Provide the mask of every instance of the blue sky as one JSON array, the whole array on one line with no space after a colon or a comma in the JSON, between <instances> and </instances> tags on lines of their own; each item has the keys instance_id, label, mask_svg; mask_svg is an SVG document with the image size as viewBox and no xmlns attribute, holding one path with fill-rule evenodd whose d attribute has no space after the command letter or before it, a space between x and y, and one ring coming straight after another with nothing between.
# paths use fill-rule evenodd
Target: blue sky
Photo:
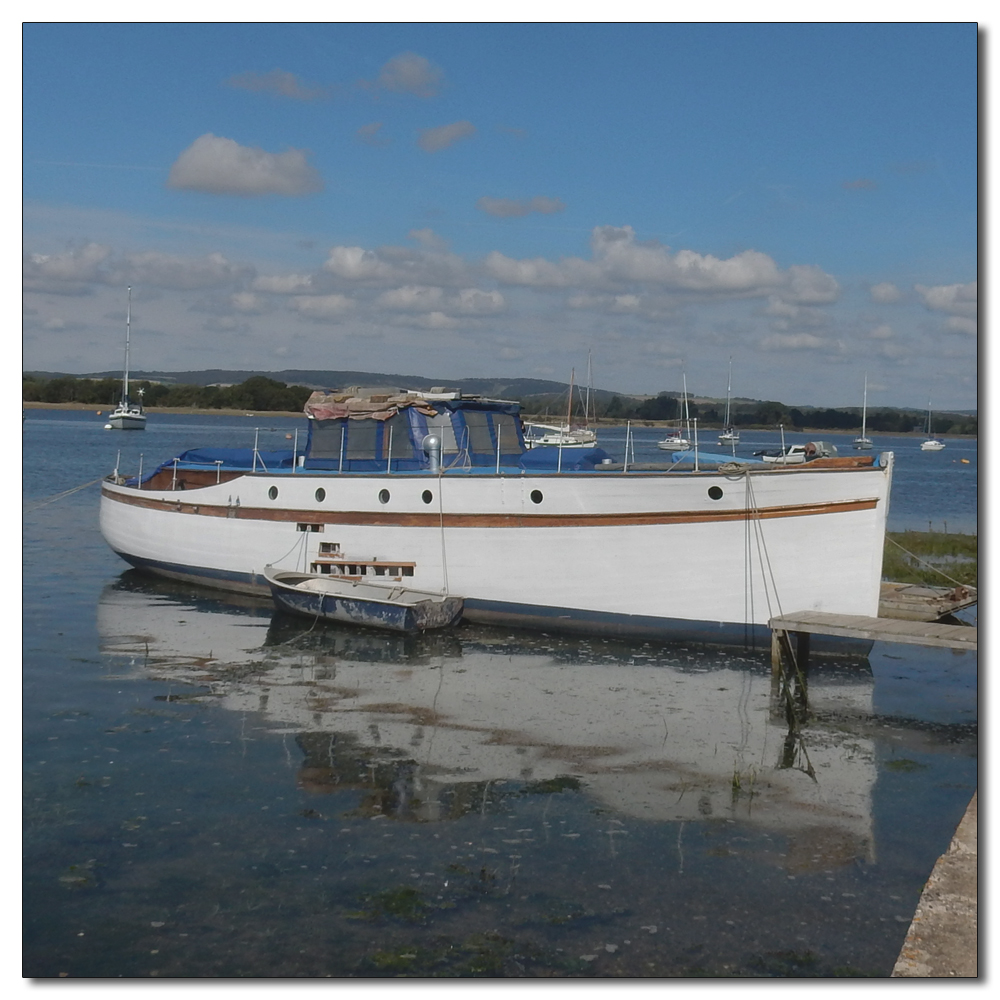
<instances>
[{"instance_id":1,"label":"blue sky","mask_svg":"<svg viewBox=\"0 0 1000 1000\"><path fill-rule=\"evenodd\" d=\"M448 382L467 376L579 377L592 351L596 385L634 394L680 389L683 374L694 392L723 395L731 356L734 395L822 405L858 405L867 371L870 404L967 409L977 405L977 29L975 24L220 24L28 24L23 33L24 368L83 372L120 365L127 284L132 286L133 365L139 369L354 369L418 374Z\"/></svg>"}]
</instances>

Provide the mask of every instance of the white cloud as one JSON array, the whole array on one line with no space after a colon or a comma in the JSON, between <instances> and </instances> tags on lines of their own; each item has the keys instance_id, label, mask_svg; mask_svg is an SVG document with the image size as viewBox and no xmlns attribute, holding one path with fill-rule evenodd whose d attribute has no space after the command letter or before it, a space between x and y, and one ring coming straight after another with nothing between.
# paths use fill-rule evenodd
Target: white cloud
<instances>
[{"instance_id":1,"label":"white cloud","mask_svg":"<svg viewBox=\"0 0 1000 1000\"><path fill-rule=\"evenodd\" d=\"M965 284L957 284L933 286L915 285L915 289L929 310L939 311L952 316L962 316L973 319L977 313L977 281Z\"/></svg>"},{"instance_id":2,"label":"white cloud","mask_svg":"<svg viewBox=\"0 0 1000 1000\"><path fill-rule=\"evenodd\" d=\"M326 96L327 92L323 87L310 87L301 83L296 75L276 68L268 73L262 74L250 71L235 75L226 81L229 86L254 92L270 93L274 95L304 101L314 100Z\"/></svg>"},{"instance_id":3,"label":"white cloud","mask_svg":"<svg viewBox=\"0 0 1000 1000\"><path fill-rule=\"evenodd\" d=\"M114 284L131 284L178 290L188 290L218 287L239 283L252 276L252 269L230 263L223 254L215 253L202 258L188 258L151 251L126 255L113 269L108 281Z\"/></svg>"},{"instance_id":4,"label":"white cloud","mask_svg":"<svg viewBox=\"0 0 1000 1000\"><path fill-rule=\"evenodd\" d=\"M26 255L23 263L22 274L23 286L27 290L73 295L84 294L88 291L87 284L102 280L102 266L111 254L111 247L90 243L82 247L60 254L49 255L37 254Z\"/></svg>"},{"instance_id":5,"label":"white cloud","mask_svg":"<svg viewBox=\"0 0 1000 1000\"><path fill-rule=\"evenodd\" d=\"M384 122L378 121L362 126L356 130L355 135L358 140L368 145L377 146L383 146L388 145L390 140L383 138L379 136L380 131L383 127Z\"/></svg>"},{"instance_id":6,"label":"white cloud","mask_svg":"<svg viewBox=\"0 0 1000 1000\"><path fill-rule=\"evenodd\" d=\"M805 333L787 334L774 333L762 339L761 346L767 350L812 350L821 349L827 346L822 339L814 335Z\"/></svg>"},{"instance_id":7,"label":"white cloud","mask_svg":"<svg viewBox=\"0 0 1000 1000\"><path fill-rule=\"evenodd\" d=\"M261 296L251 292L241 291L233 294L230 298L230 302L233 308L238 312L247 314L258 315L266 311L266 302Z\"/></svg>"},{"instance_id":8,"label":"white cloud","mask_svg":"<svg viewBox=\"0 0 1000 1000\"><path fill-rule=\"evenodd\" d=\"M894 330L889 324L882 324L872 329L868 334L869 338L877 340L886 340L894 337Z\"/></svg>"},{"instance_id":9,"label":"white cloud","mask_svg":"<svg viewBox=\"0 0 1000 1000\"><path fill-rule=\"evenodd\" d=\"M257 147L242 146L233 140L208 133L201 136L182 152L172 167L167 182L168 188L242 197L255 197L267 195L299 196L321 191L324 184L319 174L307 161L307 154L305 150L290 149L282 153L269 153Z\"/></svg>"},{"instance_id":10,"label":"white cloud","mask_svg":"<svg viewBox=\"0 0 1000 1000\"><path fill-rule=\"evenodd\" d=\"M381 259L376 252L359 247L338 246L331 249L323 268L338 277L350 281L363 281L392 280L396 275L396 271L391 264Z\"/></svg>"},{"instance_id":11,"label":"white cloud","mask_svg":"<svg viewBox=\"0 0 1000 1000\"><path fill-rule=\"evenodd\" d=\"M419 243L427 250L436 251L445 251L448 246L448 242L429 228L418 229L413 229L408 232L408 236Z\"/></svg>"},{"instance_id":12,"label":"white cloud","mask_svg":"<svg viewBox=\"0 0 1000 1000\"><path fill-rule=\"evenodd\" d=\"M447 125L420 130L418 145L426 152L436 152L446 148L463 139L475 134L477 128L465 119Z\"/></svg>"},{"instance_id":13,"label":"white cloud","mask_svg":"<svg viewBox=\"0 0 1000 1000\"><path fill-rule=\"evenodd\" d=\"M881 304L890 304L899 301L902 295L900 289L894 284L890 282L883 282L874 285L869 289L869 294L872 301Z\"/></svg>"},{"instance_id":14,"label":"white cloud","mask_svg":"<svg viewBox=\"0 0 1000 1000\"><path fill-rule=\"evenodd\" d=\"M419 97L427 98L437 95L444 82L444 71L424 57L412 52L406 52L392 58L384 64L375 83L376 88L392 92L412 94Z\"/></svg>"},{"instance_id":15,"label":"white cloud","mask_svg":"<svg viewBox=\"0 0 1000 1000\"><path fill-rule=\"evenodd\" d=\"M574 287L582 291L623 290L642 284L652 290L686 293L695 297L736 298L774 296L773 302L824 304L834 301L841 294L837 281L813 265L794 265L783 272L767 254L751 250L723 259L689 250L672 251L661 244L637 242L632 227L601 226L594 229L591 237L592 259L564 258L557 263L541 258L516 260L494 251L485 258L484 267L487 273L501 283L542 288Z\"/></svg>"},{"instance_id":16,"label":"white cloud","mask_svg":"<svg viewBox=\"0 0 1000 1000\"><path fill-rule=\"evenodd\" d=\"M417 313L439 312L443 315L464 315L479 316L496 314L503 311L506 305L504 298L498 291L486 291L472 288L464 289L449 297L441 287L406 286L387 291L381 294L376 301L377 306L395 311Z\"/></svg>"},{"instance_id":17,"label":"white cloud","mask_svg":"<svg viewBox=\"0 0 1000 1000\"><path fill-rule=\"evenodd\" d=\"M963 317L952 316L948 319L945 325L948 330L952 332L974 336L978 333L978 325L976 320Z\"/></svg>"},{"instance_id":18,"label":"white cloud","mask_svg":"<svg viewBox=\"0 0 1000 1000\"><path fill-rule=\"evenodd\" d=\"M477 200L476 207L487 214L497 217L521 217L531 213L550 214L564 211L566 206L561 200L540 196L525 200L501 199L484 196Z\"/></svg>"},{"instance_id":19,"label":"white cloud","mask_svg":"<svg viewBox=\"0 0 1000 1000\"><path fill-rule=\"evenodd\" d=\"M256 277L252 283L252 287L255 291L278 294L288 294L303 293L312 291L312 275L289 274L287 275L264 275Z\"/></svg>"},{"instance_id":20,"label":"white cloud","mask_svg":"<svg viewBox=\"0 0 1000 1000\"><path fill-rule=\"evenodd\" d=\"M347 296L335 294L320 296L296 296L290 300L290 307L309 319L317 321L335 321L344 317L355 309L355 302Z\"/></svg>"}]
</instances>

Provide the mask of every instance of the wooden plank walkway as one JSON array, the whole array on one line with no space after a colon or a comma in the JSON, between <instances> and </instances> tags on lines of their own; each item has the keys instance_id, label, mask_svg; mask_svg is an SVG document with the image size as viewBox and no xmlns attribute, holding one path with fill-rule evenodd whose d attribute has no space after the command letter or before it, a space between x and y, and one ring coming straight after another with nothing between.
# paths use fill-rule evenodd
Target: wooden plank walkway
<instances>
[{"instance_id":1,"label":"wooden plank walkway","mask_svg":"<svg viewBox=\"0 0 1000 1000\"><path fill-rule=\"evenodd\" d=\"M773 618L767 623L772 631L778 631L819 634L930 646L977 650L977 627L900 619L837 614L811 611L802 611Z\"/></svg>"}]
</instances>

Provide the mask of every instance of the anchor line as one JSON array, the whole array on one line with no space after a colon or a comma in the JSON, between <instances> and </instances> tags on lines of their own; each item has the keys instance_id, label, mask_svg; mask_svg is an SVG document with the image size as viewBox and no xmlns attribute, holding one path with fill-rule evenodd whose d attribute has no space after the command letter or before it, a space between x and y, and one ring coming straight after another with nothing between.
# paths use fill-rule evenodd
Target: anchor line
<instances>
[{"instance_id":1,"label":"anchor line","mask_svg":"<svg viewBox=\"0 0 1000 1000\"><path fill-rule=\"evenodd\" d=\"M106 477L102 476L96 479L41 500L25 505L24 510L26 512L34 511L40 507L56 501L72 494L80 491L102 481Z\"/></svg>"},{"instance_id":2,"label":"anchor line","mask_svg":"<svg viewBox=\"0 0 1000 1000\"><path fill-rule=\"evenodd\" d=\"M907 550L892 539L886 534L886 540L897 547L908 556L914 559L922 565L938 573L950 582L958 586L966 586L948 575L938 568L926 562Z\"/></svg>"}]
</instances>

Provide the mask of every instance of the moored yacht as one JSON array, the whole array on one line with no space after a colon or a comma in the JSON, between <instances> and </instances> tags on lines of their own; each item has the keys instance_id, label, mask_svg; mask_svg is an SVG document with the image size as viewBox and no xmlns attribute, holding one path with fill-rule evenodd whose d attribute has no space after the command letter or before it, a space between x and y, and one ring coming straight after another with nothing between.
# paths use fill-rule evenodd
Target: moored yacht
<instances>
[{"instance_id":1,"label":"moored yacht","mask_svg":"<svg viewBox=\"0 0 1000 1000\"><path fill-rule=\"evenodd\" d=\"M102 483L101 530L112 549L142 571L223 589L267 594L265 566L461 597L466 619L570 631L641 634L743 642L749 634L765 639L772 614L807 609L876 616L893 454L819 457L794 467L731 460L723 454L693 464L629 465L598 449L526 448L517 403L445 391L357 389L313 394L305 405L309 436L304 451L200 448L177 455L141 477L112 475Z\"/></svg>"}]
</instances>

